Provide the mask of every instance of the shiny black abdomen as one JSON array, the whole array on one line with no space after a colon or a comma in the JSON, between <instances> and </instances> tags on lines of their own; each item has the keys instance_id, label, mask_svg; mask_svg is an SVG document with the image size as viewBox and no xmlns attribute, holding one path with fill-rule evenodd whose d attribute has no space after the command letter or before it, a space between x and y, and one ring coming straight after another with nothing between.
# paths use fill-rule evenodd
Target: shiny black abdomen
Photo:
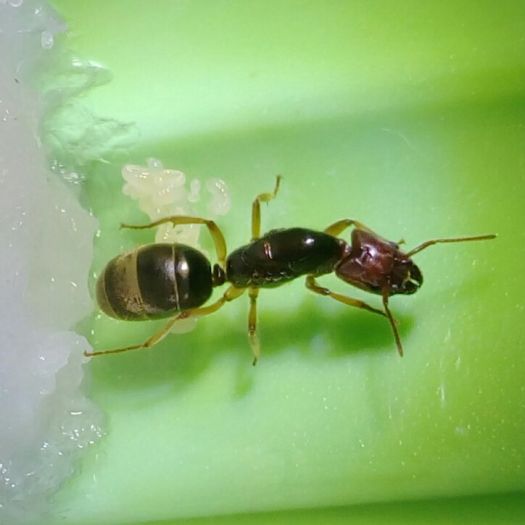
<instances>
[{"instance_id":1,"label":"shiny black abdomen","mask_svg":"<svg viewBox=\"0 0 525 525\"><path fill-rule=\"evenodd\" d=\"M260 238L232 252L228 257L226 263L226 270L227 280L237 287L275 287L301 276L309 274L318 275L332 272L335 264L340 260L346 244L342 241L325 233L302 228L290 228L270 231Z\"/></svg>"},{"instance_id":2,"label":"shiny black abdomen","mask_svg":"<svg viewBox=\"0 0 525 525\"><path fill-rule=\"evenodd\" d=\"M201 306L210 297L212 290L212 277L210 263L203 254L194 248L181 244L168 244L163 243L148 245L118 256L109 262L99 278L97 285L97 301L104 312L113 317L126 320L141 320L158 319L172 316L178 312Z\"/></svg>"}]
</instances>

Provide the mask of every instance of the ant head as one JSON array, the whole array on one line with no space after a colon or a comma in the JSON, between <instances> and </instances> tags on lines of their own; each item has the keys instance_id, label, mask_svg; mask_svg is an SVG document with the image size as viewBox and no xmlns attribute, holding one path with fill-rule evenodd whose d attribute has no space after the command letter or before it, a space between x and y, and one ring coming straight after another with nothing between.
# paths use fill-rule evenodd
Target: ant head
<instances>
[{"instance_id":1,"label":"ant head","mask_svg":"<svg viewBox=\"0 0 525 525\"><path fill-rule=\"evenodd\" d=\"M387 240L367 230L357 228L352 231L352 243L347 252L335 269L336 275L347 283L372 293L390 295L401 294L414 294L423 283L423 278L420 270L410 257L400 251L398 244Z\"/></svg>"},{"instance_id":2,"label":"ant head","mask_svg":"<svg viewBox=\"0 0 525 525\"><path fill-rule=\"evenodd\" d=\"M395 258L390 276L390 283L391 291L389 295L400 294L413 294L420 288L423 282L422 274L419 268L410 258L399 252L403 256L400 258Z\"/></svg>"}]
</instances>

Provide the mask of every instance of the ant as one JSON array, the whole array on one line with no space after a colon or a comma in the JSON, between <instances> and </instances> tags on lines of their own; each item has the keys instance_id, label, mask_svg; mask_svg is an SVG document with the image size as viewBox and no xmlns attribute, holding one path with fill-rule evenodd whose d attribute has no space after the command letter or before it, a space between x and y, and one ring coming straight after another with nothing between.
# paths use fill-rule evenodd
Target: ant
<instances>
[{"instance_id":1,"label":"ant","mask_svg":"<svg viewBox=\"0 0 525 525\"><path fill-rule=\"evenodd\" d=\"M96 289L97 301L102 311L114 318L124 320L149 320L171 317L168 323L159 331L142 343L110 350L85 352L85 356L96 356L152 347L167 335L177 321L186 318L212 314L247 291L249 297L248 334L255 365L261 353L256 331L257 301L260 288L274 288L304 275L307 289L347 305L367 310L387 318L392 330L399 355L403 356L403 348L395 320L389 308L389 297L398 294L414 294L423 284L422 272L413 261L412 256L435 244L495 239L495 234L427 240L406 253L400 250L401 241L397 243L384 239L362 223L352 219L342 219L319 231L299 227L275 229L261 236L261 202L268 202L277 196L282 176L277 176L274 191L257 195L252 205L251 228L252 237L250 242L227 255L226 243L223 234L214 221L191 216L171 216L143 225L121 224L123 228L140 229L152 228L165 223L176 225L201 224L206 226L214 242L217 260L213 266L201 252L194 248L183 244L160 243L147 245L116 257L109 262L98 279ZM318 284L317 277L333 272L345 282L361 289L381 296L383 309L374 308L365 302L330 290ZM227 282L231 284L218 300L204 307L214 288ZM350 244L338 237L345 229L353 227Z\"/></svg>"}]
</instances>

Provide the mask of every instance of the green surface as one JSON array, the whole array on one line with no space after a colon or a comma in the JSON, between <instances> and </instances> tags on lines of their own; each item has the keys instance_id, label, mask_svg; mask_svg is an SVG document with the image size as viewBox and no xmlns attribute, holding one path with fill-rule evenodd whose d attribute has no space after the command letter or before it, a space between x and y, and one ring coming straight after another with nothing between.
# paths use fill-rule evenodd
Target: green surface
<instances>
[{"instance_id":1,"label":"green surface","mask_svg":"<svg viewBox=\"0 0 525 525\"><path fill-rule=\"evenodd\" d=\"M409 247L432 237L496 232L497 241L436 247L416 256L426 280L417 296L394 298L391 305L398 319L407 357L398 358L388 325L383 320L308 293L301 282L261 293L259 323L263 354L260 364L252 369L246 334L247 298L243 298L199 323L194 333L170 337L152 351L92 360L92 395L107 413L107 437L88 454L78 473L55 498L55 516L70 523L139 523L197 516L244 514L231 522L259 522L250 513L525 490L524 276L525 124L525 5L521 2L446 2L423 8L419 2L200 2L54 1L71 25L67 45L80 55L100 61L113 72L114 81L86 95L83 103L95 113L135 123L141 139L129 150L89 164L82 198L101 221L101 234L96 243L95 272L115 253L151 238L148 234L118 231L118 223L144 221L133 202L121 195L120 164L155 157L196 177L221 176L232 188L233 211L219 221L231 249L249 240L250 202L259 191L270 190L276 173L285 175L281 193L263 212L264 229L299 225L321 228L346 215L359 219L391 239L405 238ZM157 324L134 324L93 317L82 326L96 348L120 346L141 340L154 331ZM360 523L374 523L393 514L411 520L410 506L375 506L368 516L355 506ZM311 522L344 519L335 509L311 512ZM448 506L421 502L417 512L435 517ZM328 276L321 281L337 290L367 297ZM457 503L461 509L480 509L480 499ZM519 495L511 506L523 518Z\"/></svg>"},{"instance_id":2,"label":"green surface","mask_svg":"<svg viewBox=\"0 0 525 525\"><path fill-rule=\"evenodd\" d=\"M485 497L448 499L411 502L394 503L313 509L245 515L190 519L171 522L159 522L151 525L262 525L288 525L292 524L311 525L359 525L363 524L386 525L444 525L462 525L476 523L487 525L520 525L524 522L525 512L525 499L522 494L500 495Z\"/></svg>"}]
</instances>

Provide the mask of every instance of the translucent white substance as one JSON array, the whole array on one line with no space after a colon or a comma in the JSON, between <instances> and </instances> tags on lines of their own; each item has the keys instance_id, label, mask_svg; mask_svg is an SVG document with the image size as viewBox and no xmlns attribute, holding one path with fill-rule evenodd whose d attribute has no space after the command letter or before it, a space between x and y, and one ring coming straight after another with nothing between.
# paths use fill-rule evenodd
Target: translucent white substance
<instances>
[{"instance_id":1,"label":"translucent white substance","mask_svg":"<svg viewBox=\"0 0 525 525\"><path fill-rule=\"evenodd\" d=\"M57 176L50 172L37 135L40 112L39 96L27 82L29 70L50 52L46 49L61 25L42 1L0 1L0 361L0 524L24 523L45 513L47 497L72 473L73 463L82 449L100 437L100 414L81 392L83 350L90 347L84 339L70 329L93 308L87 288L87 277L92 256L92 240L95 229L95 220L85 212ZM42 46L44 32L46 45Z\"/></svg>"},{"instance_id":2,"label":"translucent white substance","mask_svg":"<svg viewBox=\"0 0 525 525\"><path fill-rule=\"evenodd\" d=\"M123 188L123 193L137 200L140 209L146 213L152 221L174 215L197 215L193 205L201 201L201 183L199 179L193 179L186 189L187 176L183 172L172 169L165 169L160 160L151 158L147 160L147 166L125 165L122 170L122 175L126 182ZM225 182L220 179L212 178L205 183L210 197L202 213L205 218L213 219L219 215L225 215L231 207L231 199ZM155 238L155 242L178 242L200 248L198 241L201 225L179 225L174 227L170 224L165 224L158 227Z\"/></svg>"},{"instance_id":3,"label":"translucent white substance","mask_svg":"<svg viewBox=\"0 0 525 525\"><path fill-rule=\"evenodd\" d=\"M174 215L198 215L193 206L200 201L201 181L194 178L186 189L187 177L183 172L171 169L165 169L161 161L150 157L147 161L147 166L125 165L122 170L122 175L126 182L123 188L123 193L137 200L140 209L148 215L152 222L156 220ZM180 225L174 226L168 223L158 226L154 242L181 243L196 247L208 255L199 244L199 237L202 225ZM205 181L209 196L204 212L204 218L214 219L217 215L225 215L231 207L231 198L225 182L220 179L214 178ZM190 318L179 321L171 331L178 333L190 332L196 326L196 318Z\"/></svg>"}]
</instances>

